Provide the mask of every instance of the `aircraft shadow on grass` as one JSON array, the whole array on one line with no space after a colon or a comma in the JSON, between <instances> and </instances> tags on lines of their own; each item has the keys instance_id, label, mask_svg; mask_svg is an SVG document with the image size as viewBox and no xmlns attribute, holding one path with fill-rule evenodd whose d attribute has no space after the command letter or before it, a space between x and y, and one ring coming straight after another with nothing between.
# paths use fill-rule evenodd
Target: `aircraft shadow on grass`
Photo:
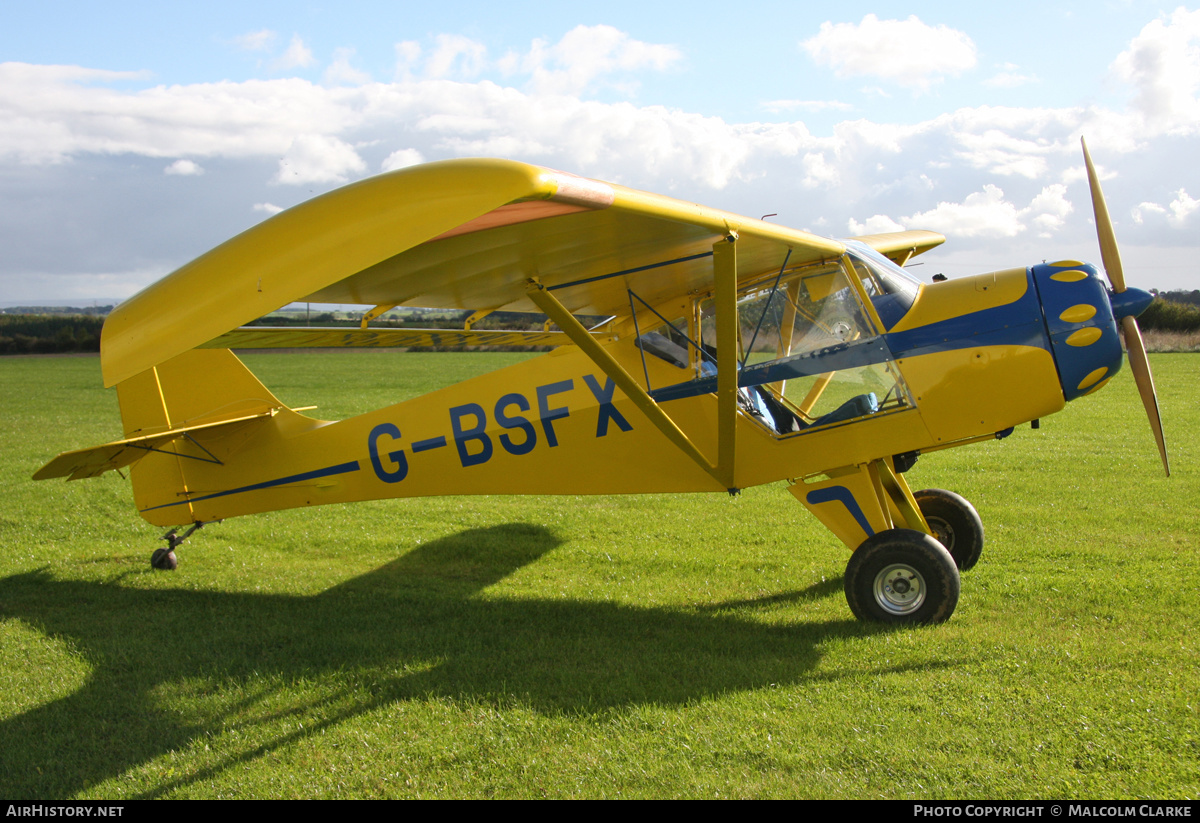
<instances>
[{"instance_id":1,"label":"aircraft shadow on grass","mask_svg":"<svg viewBox=\"0 0 1200 823\"><path fill-rule=\"evenodd\" d=\"M308 680L334 684L333 693L319 688L325 719L252 748L186 780L167 779L147 796L156 796L396 701L437 697L523 704L542 712L593 712L645 703L677 704L715 694L801 680L818 663L820 645L831 636L879 631L855 621L797 625L766 625L736 616L756 603L742 600L710 614L576 600L486 599L472 596L555 548L559 541L544 527L510 524L463 532L422 546L373 571L314 596L133 589L114 584L57 580L42 570L0 579L0 619L15 618L74 647L93 667L85 685L73 694L0 722L0 796L66 798L231 725L259 722L245 716L268 714L228 705L202 719L189 719L171 705L170 692L198 679L213 684L210 694L241 683L257 702L266 684ZM831 596L840 588L836 581L764 598L761 608L797 599Z\"/></svg>"}]
</instances>

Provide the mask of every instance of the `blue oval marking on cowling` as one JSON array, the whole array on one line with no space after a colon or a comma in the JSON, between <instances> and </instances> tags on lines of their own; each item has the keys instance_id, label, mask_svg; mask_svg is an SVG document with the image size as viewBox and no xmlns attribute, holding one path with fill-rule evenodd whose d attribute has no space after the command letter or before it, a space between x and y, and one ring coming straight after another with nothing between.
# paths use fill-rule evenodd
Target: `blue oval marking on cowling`
<instances>
[{"instance_id":1,"label":"blue oval marking on cowling","mask_svg":"<svg viewBox=\"0 0 1200 823\"><path fill-rule=\"evenodd\" d=\"M1085 263L1067 267L1042 264L1031 267L1030 271L1044 312L1044 321L1065 401L1071 401L1089 393L1093 386L1079 387L1087 376L1102 368L1111 376L1120 369L1123 358L1119 330L1113 315L1111 296L1101 280L1095 266ZM1081 304L1095 308L1095 315L1076 323L1062 319L1062 313ZM1099 329L1100 337L1086 346L1072 346L1067 341L1081 330L1090 328ZM1087 273L1088 278L1072 281L1052 280L1054 273L1075 268Z\"/></svg>"}]
</instances>

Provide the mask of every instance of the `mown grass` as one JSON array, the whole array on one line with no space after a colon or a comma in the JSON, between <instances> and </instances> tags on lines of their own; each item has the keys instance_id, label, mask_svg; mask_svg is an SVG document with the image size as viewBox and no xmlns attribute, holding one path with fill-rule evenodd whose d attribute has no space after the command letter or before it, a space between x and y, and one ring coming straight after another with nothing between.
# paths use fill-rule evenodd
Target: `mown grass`
<instances>
[{"instance_id":1,"label":"mown grass","mask_svg":"<svg viewBox=\"0 0 1200 823\"><path fill-rule=\"evenodd\" d=\"M415 499L277 513L211 525L185 544L177 573L152 573L146 561L160 534L135 516L127 485L114 475L90 482L33 484L28 476L55 453L119 436L115 396L101 389L95 357L0 360L0 737L0 796L53 798L226 797L804 797L989 798L1195 797L1200 793L1198 483L1200 408L1194 356L1154 355L1154 366L1175 474L1165 480L1127 370L1103 391L1006 440L924 456L908 477L914 485L953 488L975 502L989 531L983 561L965 577L958 612L942 627L895 631L854 622L840 590L846 551L778 485L725 495ZM247 356L251 367L291 405L317 403L331 419L358 413L509 362L522 355L359 353Z\"/></svg>"}]
</instances>

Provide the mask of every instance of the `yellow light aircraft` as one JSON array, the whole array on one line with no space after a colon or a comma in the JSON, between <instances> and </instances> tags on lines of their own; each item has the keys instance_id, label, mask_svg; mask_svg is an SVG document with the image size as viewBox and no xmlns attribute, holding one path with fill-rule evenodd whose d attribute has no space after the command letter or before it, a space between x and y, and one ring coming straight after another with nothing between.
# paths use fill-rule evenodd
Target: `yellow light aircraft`
<instances>
[{"instance_id":1,"label":"yellow light aircraft","mask_svg":"<svg viewBox=\"0 0 1200 823\"><path fill-rule=\"evenodd\" d=\"M848 603L858 618L896 623L941 622L952 614L960 593L960 572L978 561L985 533L972 505L943 490L910 491L902 473L924 452L1000 437L1102 387L1121 366L1123 334L1162 458L1168 465L1155 394L1135 318L1151 295L1126 287L1102 194L1084 146L1109 290L1091 265L1067 260L923 285L901 268L911 258L945 241L939 233L915 231L834 240L681 201L516 162L472 159L433 163L365 179L282 212L219 246L118 306L104 324L101 361L105 384L117 388L126 439L58 456L34 476L79 479L130 466L136 508L153 525L190 527L182 537L172 528L151 560L156 568L175 568L175 548L199 526L228 517L303 506L383 498L457 494L593 494L726 491L788 479L790 492L852 550L844 579ZM488 344L556 345L541 357L339 423L314 419L282 404L244 366L229 348ZM360 329L238 327L294 301L370 304ZM373 329L368 322L398 305L474 310L462 329ZM471 327L497 310L541 313L550 319L540 331L486 331ZM578 317L609 318L587 329Z\"/></svg>"}]
</instances>

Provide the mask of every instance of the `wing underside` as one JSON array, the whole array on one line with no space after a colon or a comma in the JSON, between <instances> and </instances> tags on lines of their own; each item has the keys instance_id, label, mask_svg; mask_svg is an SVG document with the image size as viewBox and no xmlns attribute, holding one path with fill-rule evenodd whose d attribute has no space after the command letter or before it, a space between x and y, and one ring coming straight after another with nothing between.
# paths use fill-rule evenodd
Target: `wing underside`
<instances>
[{"instance_id":1,"label":"wing underside","mask_svg":"<svg viewBox=\"0 0 1200 823\"><path fill-rule=\"evenodd\" d=\"M272 217L193 261L119 306L106 323L101 344L105 384L115 384L189 349L203 346L362 345L486 345L468 328L455 343L398 342L422 337L413 330L344 330L252 332L238 327L294 301L349 303L376 307L413 306L481 311L539 311L528 290L539 283L574 315L619 316L631 313L631 291L648 306L713 288L713 245L728 235L738 236L737 278L757 277L780 268L839 256L846 249L841 242L754 219L517 162L497 160L456 160L419 166L373 177L321 196ZM885 235L865 239L888 254L913 254L940 242L940 234L907 232L905 240L890 242ZM526 341L490 345L553 345ZM441 330L425 330L428 342Z\"/></svg>"}]
</instances>

